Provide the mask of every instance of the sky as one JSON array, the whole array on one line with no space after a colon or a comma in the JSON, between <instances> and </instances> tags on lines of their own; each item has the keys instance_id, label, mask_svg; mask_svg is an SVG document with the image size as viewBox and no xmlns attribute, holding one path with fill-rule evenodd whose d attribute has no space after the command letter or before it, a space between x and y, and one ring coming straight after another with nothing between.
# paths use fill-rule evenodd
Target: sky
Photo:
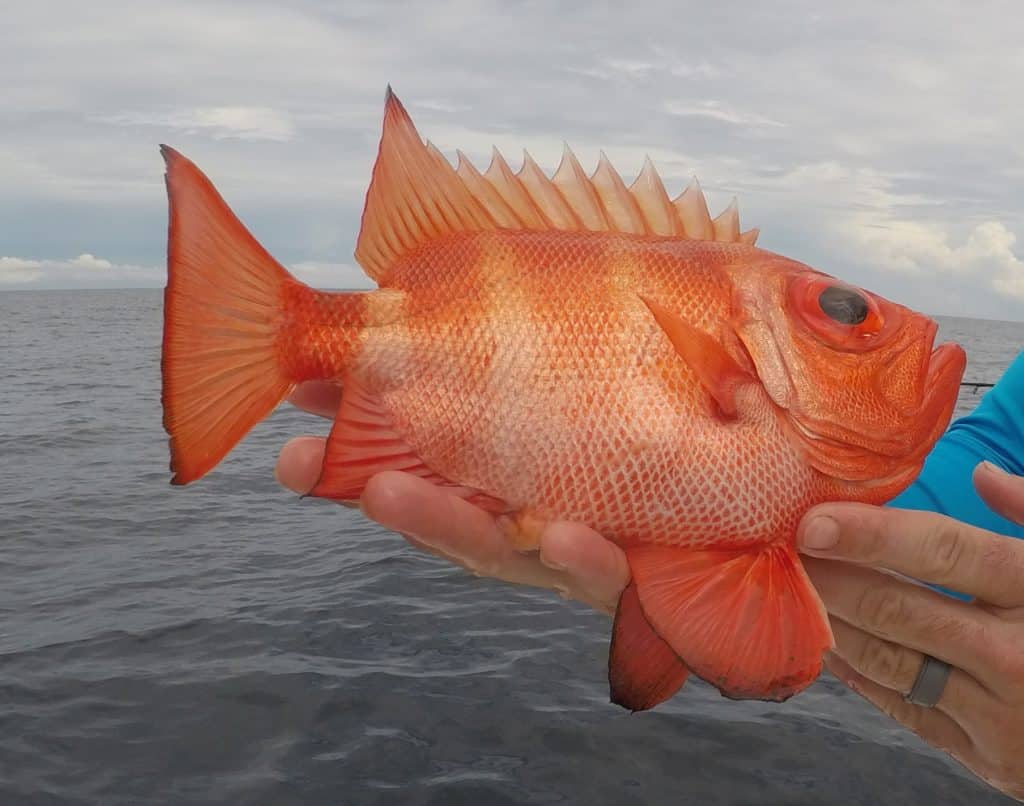
<instances>
[{"instance_id":1,"label":"sky","mask_svg":"<svg viewBox=\"0 0 1024 806\"><path fill-rule=\"evenodd\" d=\"M554 172L566 141L589 170L603 148L628 184L649 154L673 196L696 174L715 214L737 197L743 227L761 227L759 244L927 313L1019 320L1024 318L1024 137L1024 14L1017 0L825 3L792 1L636 2L437 0L430 3L348 0L149 3L136 0L8 3L0 36L0 290L43 288L162 287L165 281L166 201L158 143L168 143L199 164L258 239L301 279L321 287L372 287L352 258L362 204L379 137L385 87L391 83L422 133L453 159L457 147L484 169L494 143L517 168L524 146L545 171Z\"/></svg>"}]
</instances>

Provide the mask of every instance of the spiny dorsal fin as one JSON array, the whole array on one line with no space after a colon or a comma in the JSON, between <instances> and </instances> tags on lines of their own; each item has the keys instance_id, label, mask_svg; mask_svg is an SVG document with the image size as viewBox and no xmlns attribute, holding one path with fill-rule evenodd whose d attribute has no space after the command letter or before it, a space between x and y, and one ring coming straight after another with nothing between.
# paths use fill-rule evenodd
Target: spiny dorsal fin
<instances>
[{"instance_id":1,"label":"spiny dorsal fin","mask_svg":"<svg viewBox=\"0 0 1024 806\"><path fill-rule=\"evenodd\" d=\"M371 278L381 280L395 260L418 245L455 231L476 231L496 228L494 219L460 179L445 159L438 161L424 144L401 103L388 86L380 146L365 204L355 256Z\"/></svg>"},{"instance_id":2,"label":"spiny dorsal fin","mask_svg":"<svg viewBox=\"0 0 1024 806\"><path fill-rule=\"evenodd\" d=\"M489 167L482 175L460 152L456 170L433 145L423 143L406 111L389 87L379 150L365 204L355 256L371 278L381 282L397 259L421 244L454 232L502 229L588 231L607 231L754 244L759 230L740 231L735 201L715 219L711 218L703 192L696 181L672 201L649 158L633 184L628 189L603 152L596 170L589 178L567 145L556 173L549 179L525 150L522 168L515 174L496 149Z\"/></svg>"}]
</instances>

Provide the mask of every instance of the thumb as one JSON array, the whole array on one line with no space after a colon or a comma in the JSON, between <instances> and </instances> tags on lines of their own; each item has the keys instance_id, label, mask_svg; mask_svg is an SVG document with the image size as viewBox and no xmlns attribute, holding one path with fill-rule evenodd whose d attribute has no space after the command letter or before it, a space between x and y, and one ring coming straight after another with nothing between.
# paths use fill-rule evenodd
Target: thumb
<instances>
[{"instance_id":1,"label":"thumb","mask_svg":"<svg viewBox=\"0 0 1024 806\"><path fill-rule=\"evenodd\" d=\"M1024 477L1012 475L989 461L983 461L975 469L973 475L974 485L979 495L991 509L1000 515L1018 524L1024 525Z\"/></svg>"}]
</instances>

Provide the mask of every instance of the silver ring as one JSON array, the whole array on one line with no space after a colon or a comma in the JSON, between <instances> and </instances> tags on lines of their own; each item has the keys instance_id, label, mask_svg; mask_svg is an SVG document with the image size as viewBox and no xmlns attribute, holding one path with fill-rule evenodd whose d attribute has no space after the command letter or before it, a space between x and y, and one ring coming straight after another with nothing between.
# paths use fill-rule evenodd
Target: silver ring
<instances>
[{"instance_id":1,"label":"silver ring","mask_svg":"<svg viewBox=\"0 0 1024 806\"><path fill-rule=\"evenodd\" d=\"M904 698L907 702L927 708L933 708L940 699L949 678L952 668L948 663L926 655L911 690Z\"/></svg>"}]
</instances>

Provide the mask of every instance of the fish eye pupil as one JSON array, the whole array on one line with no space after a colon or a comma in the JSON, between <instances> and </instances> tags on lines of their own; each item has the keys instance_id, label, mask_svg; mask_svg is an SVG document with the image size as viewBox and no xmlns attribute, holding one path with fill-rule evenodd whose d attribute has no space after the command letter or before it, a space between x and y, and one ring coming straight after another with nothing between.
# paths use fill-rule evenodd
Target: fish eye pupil
<instances>
[{"instance_id":1,"label":"fish eye pupil","mask_svg":"<svg viewBox=\"0 0 1024 806\"><path fill-rule=\"evenodd\" d=\"M851 289L837 286L830 286L819 294L819 305L825 314L838 323L849 325L861 324L867 317L869 310L867 302L861 294Z\"/></svg>"}]
</instances>

